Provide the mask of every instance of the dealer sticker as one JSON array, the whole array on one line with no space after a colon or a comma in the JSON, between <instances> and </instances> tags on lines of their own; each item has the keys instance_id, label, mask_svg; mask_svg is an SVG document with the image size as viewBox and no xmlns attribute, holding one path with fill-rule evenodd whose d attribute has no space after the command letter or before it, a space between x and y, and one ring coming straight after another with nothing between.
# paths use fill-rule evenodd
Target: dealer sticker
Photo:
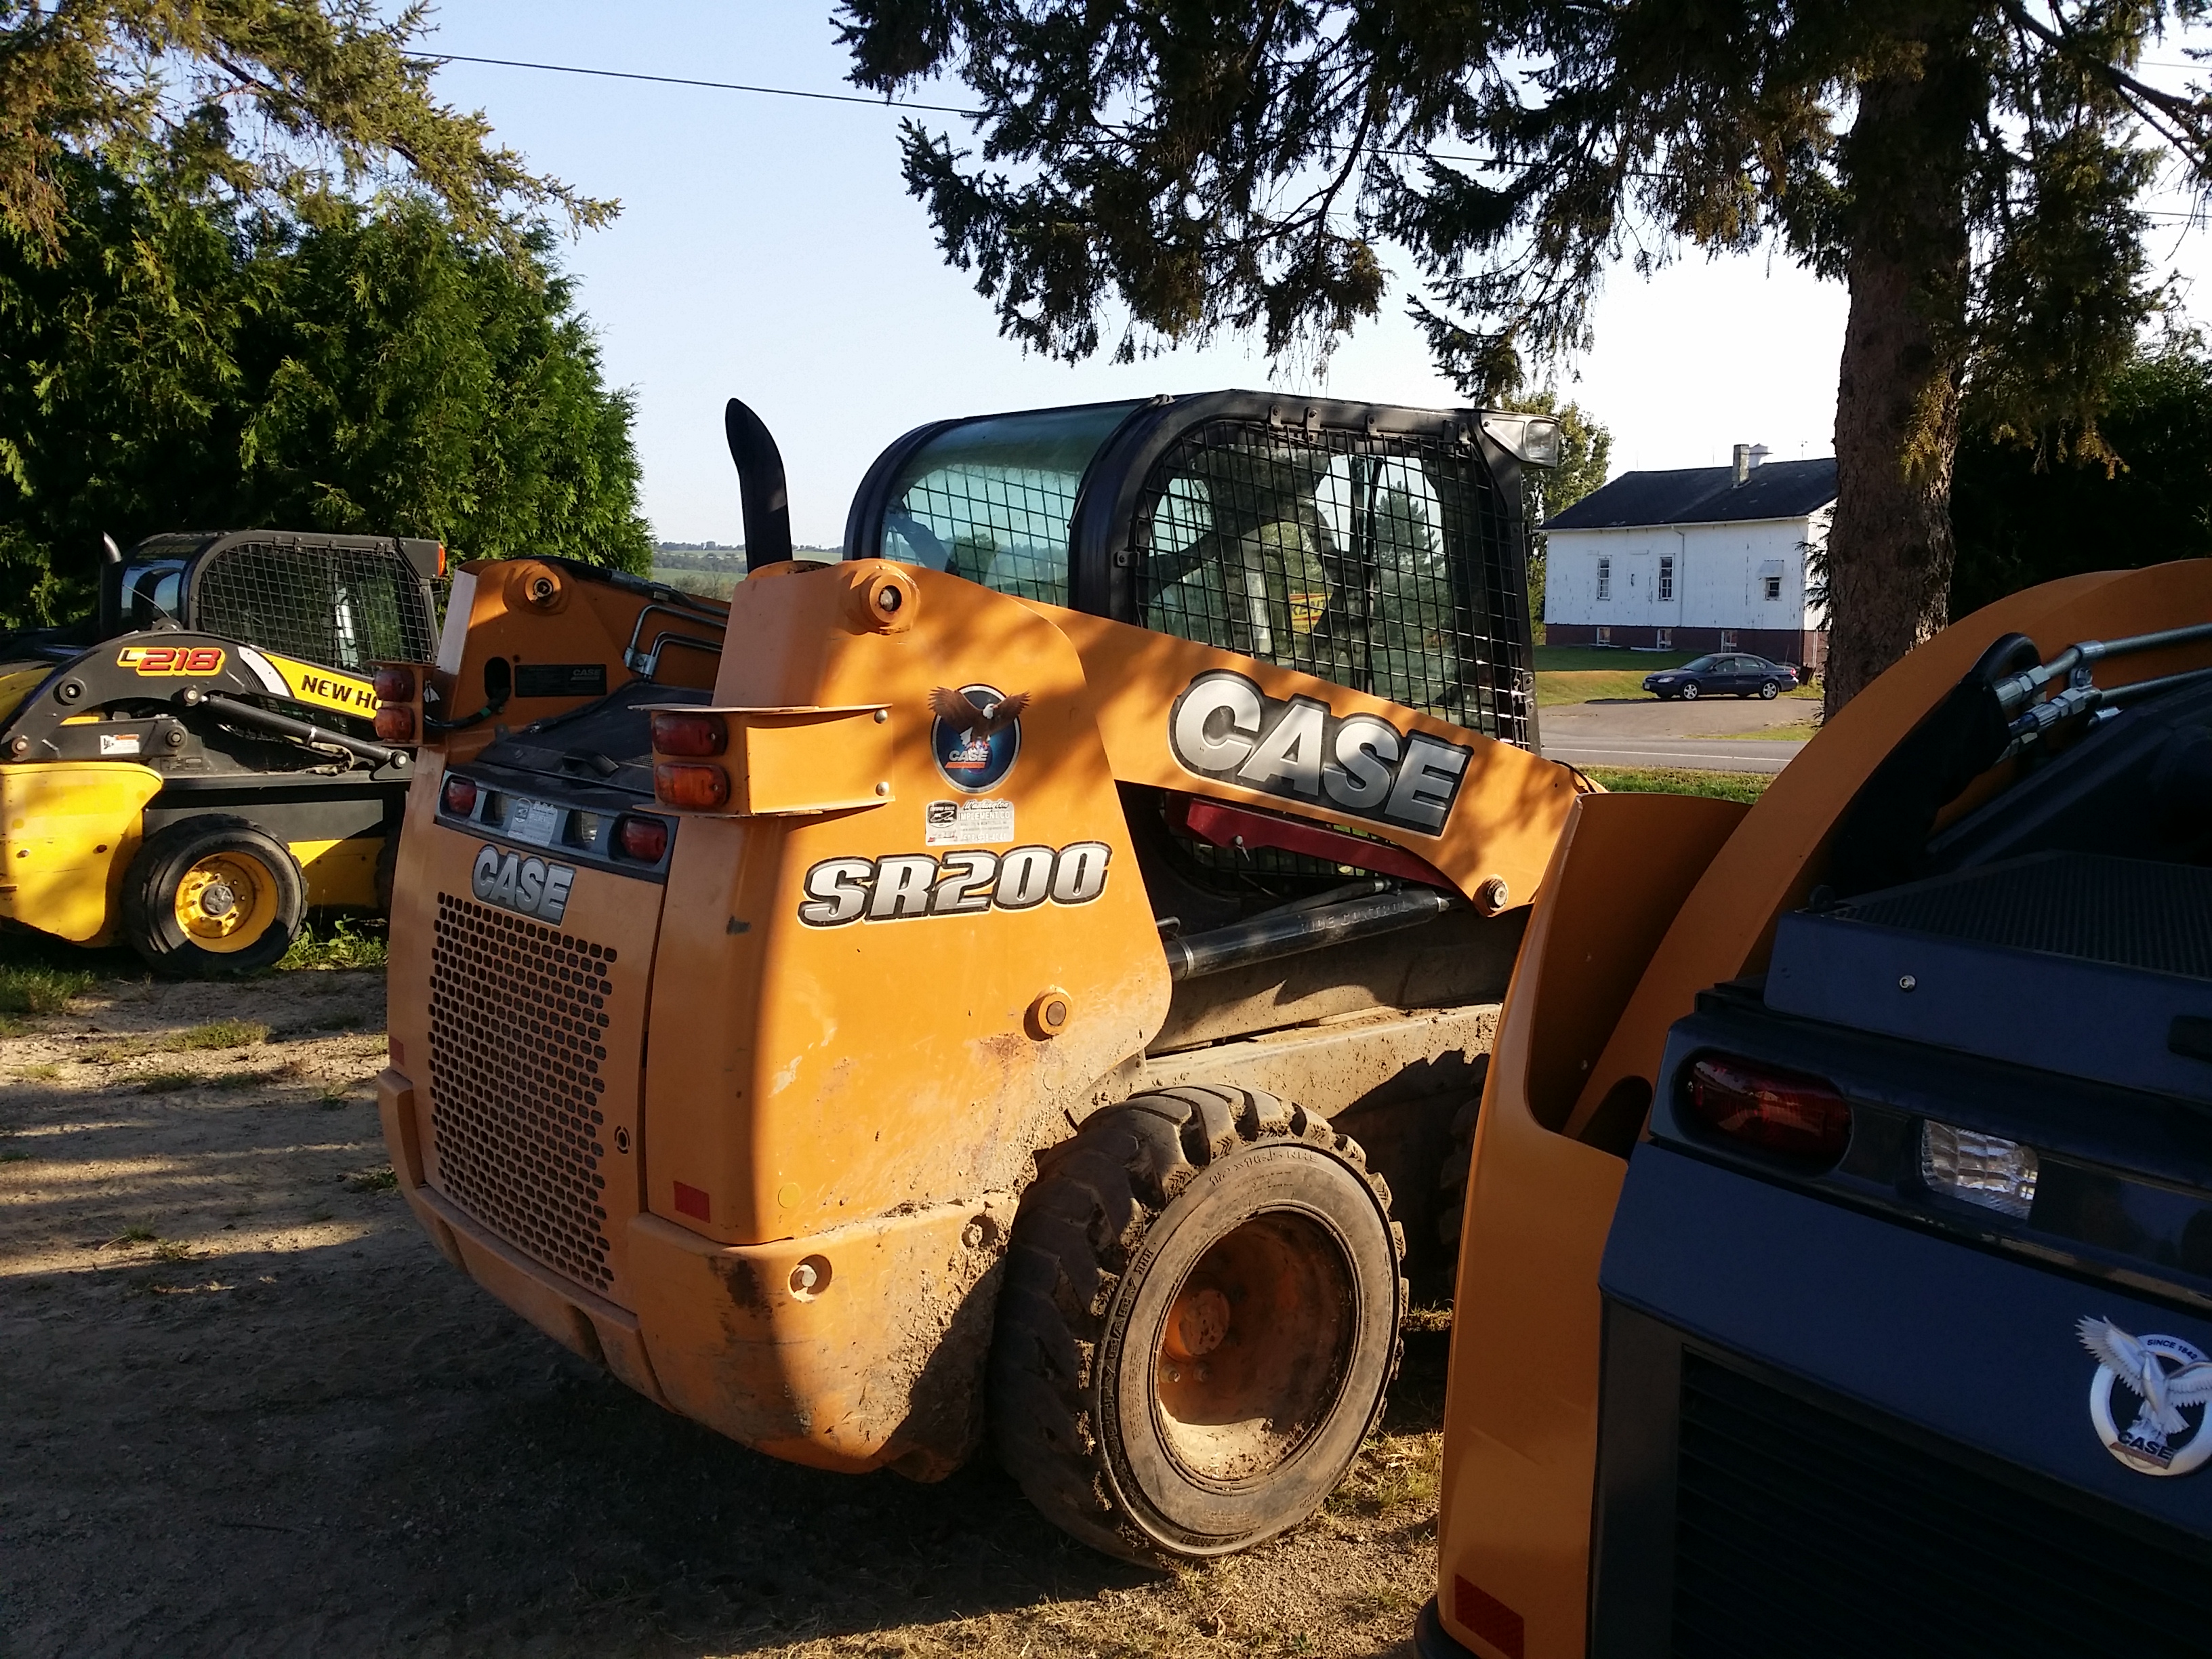
<instances>
[{"instance_id":1,"label":"dealer sticker","mask_svg":"<svg viewBox=\"0 0 2212 1659\"><path fill-rule=\"evenodd\" d=\"M958 801L939 800L926 804L925 845L931 847L957 847L1011 842L1016 838L1014 803L1007 799L980 799Z\"/></svg>"}]
</instances>

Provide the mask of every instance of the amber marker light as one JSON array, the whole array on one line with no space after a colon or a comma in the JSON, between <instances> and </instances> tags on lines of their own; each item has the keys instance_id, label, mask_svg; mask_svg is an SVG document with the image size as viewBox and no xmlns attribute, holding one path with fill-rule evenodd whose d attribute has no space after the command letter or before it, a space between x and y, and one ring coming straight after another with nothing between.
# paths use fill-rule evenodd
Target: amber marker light
<instances>
[{"instance_id":1,"label":"amber marker light","mask_svg":"<svg viewBox=\"0 0 2212 1659\"><path fill-rule=\"evenodd\" d=\"M674 808L708 811L717 811L728 802L730 789L728 776L718 765L662 762L654 767L655 795L659 803Z\"/></svg>"},{"instance_id":2,"label":"amber marker light","mask_svg":"<svg viewBox=\"0 0 2212 1659\"><path fill-rule=\"evenodd\" d=\"M379 740L388 743L405 743L413 741L416 734L416 720L412 708L404 703L380 708L374 716L374 729Z\"/></svg>"},{"instance_id":3,"label":"amber marker light","mask_svg":"<svg viewBox=\"0 0 2212 1659\"><path fill-rule=\"evenodd\" d=\"M652 738L654 750L660 753L677 757L702 757L723 754L727 745L727 732L720 717L709 714L659 712L652 715Z\"/></svg>"},{"instance_id":4,"label":"amber marker light","mask_svg":"<svg viewBox=\"0 0 2212 1659\"><path fill-rule=\"evenodd\" d=\"M380 702L386 703L411 703L416 696L416 678L413 669L403 665L387 665L376 669L373 680L374 693Z\"/></svg>"}]
</instances>

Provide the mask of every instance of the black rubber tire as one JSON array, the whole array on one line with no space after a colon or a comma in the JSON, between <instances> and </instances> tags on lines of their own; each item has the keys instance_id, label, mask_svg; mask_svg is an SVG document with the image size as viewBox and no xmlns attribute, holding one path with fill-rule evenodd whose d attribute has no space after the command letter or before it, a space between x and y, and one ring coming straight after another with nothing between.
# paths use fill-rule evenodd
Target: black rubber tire
<instances>
[{"instance_id":1,"label":"black rubber tire","mask_svg":"<svg viewBox=\"0 0 2212 1659\"><path fill-rule=\"evenodd\" d=\"M173 977L229 977L248 974L272 965L287 953L298 933L305 914L306 883L287 847L244 817L210 813L170 824L146 839L125 875L121 895L121 931L125 940L156 973ZM213 951L198 943L179 922L176 912L177 893L187 873L203 860L224 854L251 858L266 872L271 883L272 915L252 941L233 951Z\"/></svg>"},{"instance_id":2,"label":"black rubber tire","mask_svg":"<svg viewBox=\"0 0 2212 1659\"><path fill-rule=\"evenodd\" d=\"M1768 680L1762 683L1759 689L1758 695L1761 700L1773 701L1778 695L1779 691L1778 681Z\"/></svg>"},{"instance_id":3,"label":"black rubber tire","mask_svg":"<svg viewBox=\"0 0 2212 1659\"><path fill-rule=\"evenodd\" d=\"M1685 701L1696 701L1701 694L1698 687L1693 683L1685 684L1678 695Z\"/></svg>"},{"instance_id":4,"label":"black rubber tire","mask_svg":"<svg viewBox=\"0 0 2212 1659\"><path fill-rule=\"evenodd\" d=\"M1408 1290L1402 1271L1404 1244L1384 1182L1366 1169L1363 1150L1316 1115L1256 1091L1194 1087L1139 1097L1094 1116L1073 1139L1047 1152L1016 1216L988 1376L991 1430L1000 1461L1053 1522L1096 1548L1146 1564L1208 1559L1244 1549L1309 1518L1334 1489L1380 1415L1397 1367ZM1194 1394L1208 1370L1167 1348L1169 1318L1186 1289L1225 1310L1214 1366L1229 1374L1266 1367L1270 1352L1295 1346L1291 1383L1317 1402L1259 1473L1243 1477L1192 1467L1227 1418L1197 1415L1186 1425L1161 1393L1190 1364ZM1212 1266L1255 1248L1294 1265L1296 1283ZM1281 1312L1267 1297L1304 1292L1337 1330ZM1245 1325L1226 1310L1246 1303L1255 1284L1265 1293ZM1333 1349L1326 1372L1310 1363L1325 1344Z\"/></svg>"}]
</instances>

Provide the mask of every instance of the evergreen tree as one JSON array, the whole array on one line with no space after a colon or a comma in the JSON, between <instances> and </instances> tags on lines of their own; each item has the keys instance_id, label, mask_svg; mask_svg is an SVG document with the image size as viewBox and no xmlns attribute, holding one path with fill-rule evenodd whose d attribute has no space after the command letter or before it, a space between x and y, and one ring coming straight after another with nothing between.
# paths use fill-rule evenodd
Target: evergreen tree
<instances>
[{"instance_id":1,"label":"evergreen tree","mask_svg":"<svg viewBox=\"0 0 2212 1659\"><path fill-rule=\"evenodd\" d=\"M2180 558L2212 556L2212 357L2194 335L2168 335L2116 374L2100 427L2111 459L2057 459L1984 431L1970 430L1960 443L1953 497L1958 550L1949 596L1951 614L1961 617L2011 592L2062 576L2104 568L2139 567Z\"/></svg>"},{"instance_id":2,"label":"evergreen tree","mask_svg":"<svg viewBox=\"0 0 2212 1659\"><path fill-rule=\"evenodd\" d=\"M1826 692L1831 709L1944 621L1954 557L1948 498L1963 407L1993 429L2099 457L2112 381L2154 304L2136 200L2166 152L2211 180L2212 100L2154 89L2136 69L2167 21L2198 16L2197 0L1743 0L1717 7L1675 0L1400 4L1386 0L844 0L855 82L886 93L939 75L963 80L980 105L980 156L911 124L904 139L908 184L928 204L949 258L975 271L1010 337L1063 357L1097 351L1120 318L1119 356L1230 328L1261 330L1270 353L1328 343L1378 308L1386 291L1385 243L1401 248L1425 282L1413 306L1439 363L1469 396L1494 399L1517 388L1525 366L1586 349L1601 280L1619 262L1643 270L1685 244L1717 254L1771 244L1850 291L1836 426L1839 495L1830 545L1834 615Z\"/></svg>"},{"instance_id":3,"label":"evergreen tree","mask_svg":"<svg viewBox=\"0 0 2212 1659\"><path fill-rule=\"evenodd\" d=\"M0 628L66 620L90 604L104 532L125 544L154 531L266 526L436 537L462 557L556 552L646 569L651 545L641 516L629 394L604 387L596 347L542 229L520 231L514 252L473 242L430 200L394 198L378 209L331 203L308 224L251 210L167 158L144 155L127 167L70 156L56 169L63 199L52 252L32 235L0 231Z\"/></svg>"}]
</instances>

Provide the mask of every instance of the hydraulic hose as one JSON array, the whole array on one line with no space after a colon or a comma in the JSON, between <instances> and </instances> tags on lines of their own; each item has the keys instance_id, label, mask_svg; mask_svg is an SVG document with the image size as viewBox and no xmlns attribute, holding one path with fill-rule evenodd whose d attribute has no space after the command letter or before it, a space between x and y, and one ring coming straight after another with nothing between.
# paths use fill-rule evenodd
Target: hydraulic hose
<instances>
[{"instance_id":1,"label":"hydraulic hose","mask_svg":"<svg viewBox=\"0 0 2212 1659\"><path fill-rule=\"evenodd\" d=\"M1429 888L1407 888L1387 893L1307 908L1284 908L1231 926L1164 942L1171 979L1180 981L1408 928L1433 920L1460 903L1454 896Z\"/></svg>"}]
</instances>

